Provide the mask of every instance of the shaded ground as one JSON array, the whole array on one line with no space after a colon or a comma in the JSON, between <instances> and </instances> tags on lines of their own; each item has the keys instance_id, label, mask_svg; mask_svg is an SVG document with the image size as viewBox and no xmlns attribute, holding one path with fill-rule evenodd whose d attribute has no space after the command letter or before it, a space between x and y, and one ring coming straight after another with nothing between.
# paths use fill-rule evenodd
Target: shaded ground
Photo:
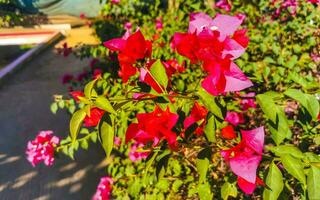
<instances>
[{"instance_id":1,"label":"shaded ground","mask_svg":"<svg viewBox=\"0 0 320 200\"><path fill-rule=\"evenodd\" d=\"M34 168L26 161L24 152L28 140L33 139L39 130L53 130L58 135L68 135L68 126L69 116L61 110L55 115L51 114L49 106L52 101L52 94L65 94L66 90L60 82L61 78L64 73L71 73L81 71L83 67L88 64L88 61L81 61L71 56L65 58L54 53L50 48L38 56L30 62L14 75L5 83L0 86L0 200L25 200L36 199L40 200L51 199L64 199L81 200L90 199L94 192L100 176L103 174L103 170L97 167L103 156L101 149L96 148L76 154L76 161L71 161L69 158L63 157L55 162L54 166L50 168L41 165Z\"/></svg>"}]
</instances>

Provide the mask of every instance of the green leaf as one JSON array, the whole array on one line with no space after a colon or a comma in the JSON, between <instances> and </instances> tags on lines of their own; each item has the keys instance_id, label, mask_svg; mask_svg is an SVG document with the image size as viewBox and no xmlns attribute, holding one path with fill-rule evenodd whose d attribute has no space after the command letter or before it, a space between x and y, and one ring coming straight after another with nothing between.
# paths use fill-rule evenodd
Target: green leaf
<instances>
[{"instance_id":1,"label":"green leaf","mask_svg":"<svg viewBox=\"0 0 320 200\"><path fill-rule=\"evenodd\" d=\"M159 59L157 61L153 63L150 69L150 72L152 76L158 84L159 84L165 88L168 86L168 79L165 68Z\"/></svg>"},{"instance_id":2,"label":"green leaf","mask_svg":"<svg viewBox=\"0 0 320 200\"><path fill-rule=\"evenodd\" d=\"M183 181L178 179L174 181L172 185L172 190L177 193L178 192L180 187L183 185Z\"/></svg>"},{"instance_id":3,"label":"green leaf","mask_svg":"<svg viewBox=\"0 0 320 200\"><path fill-rule=\"evenodd\" d=\"M133 184L132 181L129 185L128 189L128 193L133 197L137 197L139 194L142 187L142 185L140 179L133 179Z\"/></svg>"},{"instance_id":4,"label":"green leaf","mask_svg":"<svg viewBox=\"0 0 320 200\"><path fill-rule=\"evenodd\" d=\"M313 95L305 94L302 92L298 90L294 89L288 89L284 94L299 102L308 112L312 117L312 119L316 120L320 109L318 101Z\"/></svg>"},{"instance_id":5,"label":"green leaf","mask_svg":"<svg viewBox=\"0 0 320 200\"><path fill-rule=\"evenodd\" d=\"M284 186L282 173L281 172L277 166L273 163L275 162L271 162L266 180L266 185L271 188L265 188L263 194L263 199L266 200L277 200L279 196L282 191Z\"/></svg>"},{"instance_id":6,"label":"green leaf","mask_svg":"<svg viewBox=\"0 0 320 200\"><path fill-rule=\"evenodd\" d=\"M102 96L98 96L95 100L95 103L94 103L97 107L110 113L115 114L116 112L111 104L108 99Z\"/></svg>"},{"instance_id":7,"label":"green leaf","mask_svg":"<svg viewBox=\"0 0 320 200\"><path fill-rule=\"evenodd\" d=\"M305 177L303 164L300 159L295 158L288 154L285 154L281 156L281 161L283 165L287 172L297 179L303 184L306 185L306 177Z\"/></svg>"},{"instance_id":8,"label":"green leaf","mask_svg":"<svg viewBox=\"0 0 320 200\"><path fill-rule=\"evenodd\" d=\"M233 183L226 182L222 185L221 190L221 197L223 200L227 200L229 196L236 198L238 193L238 191L235 185L235 183L231 184Z\"/></svg>"},{"instance_id":9,"label":"green leaf","mask_svg":"<svg viewBox=\"0 0 320 200\"><path fill-rule=\"evenodd\" d=\"M200 200L212 200L213 198L213 194L211 192L210 184L206 183L202 184L200 184L197 189L197 190Z\"/></svg>"},{"instance_id":10,"label":"green leaf","mask_svg":"<svg viewBox=\"0 0 320 200\"><path fill-rule=\"evenodd\" d=\"M77 111L72 115L70 122L69 129L70 127L70 135L73 142L76 140L78 134L81 127L83 121L86 116L86 112L82 109L81 109Z\"/></svg>"},{"instance_id":11,"label":"green leaf","mask_svg":"<svg viewBox=\"0 0 320 200\"><path fill-rule=\"evenodd\" d=\"M86 84L86 85L84 89L84 93L87 98L91 98L93 89L95 84L98 79L95 79Z\"/></svg>"},{"instance_id":12,"label":"green leaf","mask_svg":"<svg viewBox=\"0 0 320 200\"><path fill-rule=\"evenodd\" d=\"M60 100L58 103L58 105L62 110L64 108L65 104L64 100Z\"/></svg>"},{"instance_id":13,"label":"green leaf","mask_svg":"<svg viewBox=\"0 0 320 200\"><path fill-rule=\"evenodd\" d=\"M110 155L112 151L114 142L114 132L115 134L114 127L114 117L108 113L104 115L100 121L99 126L99 139L106 154L107 159Z\"/></svg>"},{"instance_id":14,"label":"green leaf","mask_svg":"<svg viewBox=\"0 0 320 200\"><path fill-rule=\"evenodd\" d=\"M256 99L261 108L263 112L267 117L269 119L274 123L276 123L277 113L275 111L277 106L273 100L272 96L265 94L260 94L256 96Z\"/></svg>"},{"instance_id":15,"label":"green leaf","mask_svg":"<svg viewBox=\"0 0 320 200\"><path fill-rule=\"evenodd\" d=\"M57 114L56 113L58 109L58 106L56 102L55 102L51 104L50 109L53 114Z\"/></svg>"},{"instance_id":16,"label":"green leaf","mask_svg":"<svg viewBox=\"0 0 320 200\"><path fill-rule=\"evenodd\" d=\"M216 97L213 96L208 93L203 89L201 88L197 93L200 98L202 102L208 110L212 112L215 116L222 120L224 119L224 117L222 109L222 105L218 105L218 103L220 102L216 101Z\"/></svg>"},{"instance_id":17,"label":"green leaf","mask_svg":"<svg viewBox=\"0 0 320 200\"><path fill-rule=\"evenodd\" d=\"M207 171L208 171L211 158L211 150L210 148L206 148L202 150L198 154L196 162L196 166L198 171L199 177L199 182L202 183L206 182Z\"/></svg>"},{"instance_id":18,"label":"green leaf","mask_svg":"<svg viewBox=\"0 0 320 200\"><path fill-rule=\"evenodd\" d=\"M289 154L294 157L299 158L301 159L305 157L305 155L299 150L301 149L299 149L293 145L288 144L286 145L282 145L270 148L270 150L278 156L280 157L280 156L285 154Z\"/></svg>"},{"instance_id":19,"label":"green leaf","mask_svg":"<svg viewBox=\"0 0 320 200\"><path fill-rule=\"evenodd\" d=\"M290 69L294 67L296 64L298 60L298 57L295 55L293 55L286 64L286 67L290 68Z\"/></svg>"},{"instance_id":20,"label":"green leaf","mask_svg":"<svg viewBox=\"0 0 320 200\"><path fill-rule=\"evenodd\" d=\"M84 141L81 141L80 145L82 149L83 149L87 150L89 145L87 140L82 140Z\"/></svg>"},{"instance_id":21,"label":"green leaf","mask_svg":"<svg viewBox=\"0 0 320 200\"><path fill-rule=\"evenodd\" d=\"M216 142L216 135L215 131L216 131L215 119L214 115L210 115L209 117L208 115L207 123L204 129L204 132L209 142Z\"/></svg>"},{"instance_id":22,"label":"green leaf","mask_svg":"<svg viewBox=\"0 0 320 200\"><path fill-rule=\"evenodd\" d=\"M311 165L311 166L308 173L307 178L307 186L308 196L310 200L318 200L320 197L320 168L316 167Z\"/></svg>"}]
</instances>

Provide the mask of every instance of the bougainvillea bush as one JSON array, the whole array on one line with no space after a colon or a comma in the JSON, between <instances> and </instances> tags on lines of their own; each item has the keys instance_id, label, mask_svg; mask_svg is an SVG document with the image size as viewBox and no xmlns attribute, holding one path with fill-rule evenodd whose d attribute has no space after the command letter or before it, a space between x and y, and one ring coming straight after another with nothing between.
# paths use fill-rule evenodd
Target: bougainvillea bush
<instances>
[{"instance_id":1,"label":"bougainvillea bush","mask_svg":"<svg viewBox=\"0 0 320 200\"><path fill-rule=\"evenodd\" d=\"M68 85L70 96L56 96L51 108L54 113L59 108L65 108L72 115L70 121L70 133L59 139L50 131L41 131L35 140L29 142L27 150L28 159L34 166L42 161L47 165L53 165L56 154L64 154L74 159L74 152L80 148L87 149L92 145L101 145L106 156L105 177L101 177L92 199L307 199L314 200L320 198L319 116L320 84L319 78L320 34L318 29L320 24L318 1L275 0L271 1L173 1L108 1L101 12L101 16L90 23L101 40L101 45L94 47L82 47L74 51L66 46L62 51L72 52L80 57L91 57L90 68L79 75L65 75L62 82Z\"/></svg>"}]
</instances>

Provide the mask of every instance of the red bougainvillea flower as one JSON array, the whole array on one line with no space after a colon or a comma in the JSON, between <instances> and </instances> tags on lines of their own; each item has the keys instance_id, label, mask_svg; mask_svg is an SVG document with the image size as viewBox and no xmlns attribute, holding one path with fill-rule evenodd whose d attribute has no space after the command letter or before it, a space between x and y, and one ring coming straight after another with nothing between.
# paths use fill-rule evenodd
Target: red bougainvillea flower
<instances>
[{"instance_id":1,"label":"red bougainvillea flower","mask_svg":"<svg viewBox=\"0 0 320 200\"><path fill-rule=\"evenodd\" d=\"M65 57L70 56L68 55L72 53L72 47L68 47L68 45L65 41L65 43L63 43L62 48L58 48L58 50L57 50L59 54L61 54Z\"/></svg>"},{"instance_id":2,"label":"red bougainvillea flower","mask_svg":"<svg viewBox=\"0 0 320 200\"><path fill-rule=\"evenodd\" d=\"M257 105L254 98L256 94L254 92L250 92L250 93L242 95L240 96L242 97L246 97L240 101L240 105L243 110L245 111L249 109L250 108L256 108L257 106Z\"/></svg>"},{"instance_id":3,"label":"red bougainvillea flower","mask_svg":"<svg viewBox=\"0 0 320 200\"><path fill-rule=\"evenodd\" d=\"M233 127L231 125L227 125L227 126L221 129L221 134L222 138L230 140L233 139L237 138L237 136L236 132L235 132Z\"/></svg>"},{"instance_id":4,"label":"red bougainvillea flower","mask_svg":"<svg viewBox=\"0 0 320 200\"><path fill-rule=\"evenodd\" d=\"M226 115L225 120L226 121L230 123L235 126L237 126L237 125L245 122L244 118L242 113L240 113L228 111Z\"/></svg>"},{"instance_id":5,"label":"red bougainvillea flower","mask_svg":"<svg viewBox=\"0 0 320 200\"><path fill-rule=\"evenodd\" d=\"M215 3L215 7L220 8L218 9L222 9L228 12L231 10L231 2L230 2L227 0L219 0L219 1Z\"/></svg>"},{"instance_id":6,"label":"red bougainvillea flower","mask_svg":"<svg viewBox=\"0 0 320 200\"><path fill-rule=\"evenodd\" d=\"M104 110L94 107L95 108L91 108L90 113L90 115L87 115L84 119L84 124L86 127L90 127L97 126L101 118L105 112Z\"/></svg>"},{"instance_id":7,"label":"red bougainvillea flower","mask_svg":"<svg viewBox=\"0 0 320 200\"><path fill-rule=\"evenodd\" d=\"M264 143L264 127L260 127L252 130L241 130L242 140L238 145L230 149L221 151L221 154L224 158L230 165L231 169L237 176L241 178L238 184L239 186L245 193L250 194L254 191L256 184L258 180L256 175L259 164L262 158L263 147Z\"/></svg>"},{"instance_id":8,"label":"red bougainvillea flower","mask_svg":"<svg viewBox=\"0 0 320 200\"><path fill-rule=\"evenodd\" d=\"M209 75L202 81L202 87L212 95L217 95L229 92L239 91L252 86L252 82L247 78L239 68L232 60L233 60L239 57L244 53L249 41L248 37L245 35L246 31L245 29L236 31L246 16L242 15L233 16L225 15L218 15L213 19L204 13L194 13L190 15L190 19L188 33L175 33L172 42L173 48L177 50L178 53L190 59L193 64L201 60L204 69Z\"/></svg>"},{"instance_id":9,"label":"red bougainvillea flower","mask_svg":"<svg viewBox=\"0 0 320 200\"><path fill-rule=\"evenodd\" d=\"M143 159L147 158L149 154L149 152L145 152L137 151L137 149L141 149L145 146L141 143L136 142L131 145L129 155L129 159L134 162L136 162Z\"/></svg>"},{"instance_id":10,"label":"red bougainvillea flower","mask_svg":"<svg viewBox=\"0 0 320 200\"><path fill-rule=\"evenodd\" d=\"M150 113L141 113L136 115L138 123L134 123L130 124L127 130L126 135L126 143L132 139L140 143L145 144L152 142L155 147L162 139L167 141L171 149L176 149L177 145L176 134L172 130L178 120L178 115L170 112L169 107L164 112L160 107L156 106L154 111Z\"/></svg>"},{"instance_id":11,"label":"red bougainvillea flower","mask_svg":"<svg viewBox=\"0 0 320 200\"><path fill-rule=\"evenodd\" d=\"M78 102L80 101L79 97L84 97L85 96L83 92L81 91L73 91L69 93L77 103Z\"/></svg>"},{"instance_id":12,"label":"red bougainvillea flower","mask_svg":"<svg viewBox=\"0 0 320 200\"><path fill-rule=\"evenodd\" d=\"M123 82L127 82L130 77L134 75L137 71L137 68L134 67L135 62L140 59L151 56L152 49L152 45L151 41L146 40L140 31L141 30L139 30L134 33L130 35L131 34L127 31L125 34L122 38L117 38L104 42L104 46L113 51L119 51L118 58L120 64L120 68L119 75L123 80Z\"/></svg>"},{"instance_id":13,"label":"red bougainvillea flower","mask_svg":"<svg viewBox=\"0 0 320 200\"><path fill-rule=\"evenodd\" d=\"M93 75L94 79L96 79L102 76L102 72L103 73L101 69L96 69L93 71Z\"/></svg>"},{"instance_id":14,"label":"red bougainvillea flower","mask_svg":"<svg viewBox=\"0 0 320 200\"><path fill-rule=\"evenodd\" d=\"M185 71L184 62L180 65L178 61L175 59L172 59L168 60L164 62L163 63L166 69L166 71L169 77L170 77L177 72L180 72L181 73Z\"/></svg>"},{"instance_id":15,"label":"red bougainvillea flower","mask_svg":"<svg viewBox=\"0 0 320 200\"><path fill-rule=\"evenodd\" d=\"M112 185L114 181L113 181L111 177L107 176L100 178L100 183L98 185L96 192L93 197L92 200L109 200L110 198L111 193L112 189Z\"/></svg>"},{"instance_id":16,"label":"red bougainvillea flower","mask_svg":"<svg viewBox=\"0 0 320 200\"><path fill-rule=\"evenodd\" d=\"M62 84L67 84L68 83L74 79L73 75L69 74L64 74L62 78Z\"/></svg>"},{"instance_id":17,"label":"red bougainvillea flower","mask_svg":"<svg viewBox=\"0 0 320 200\"><path fill-rule=\"evenodd\" d=\"M239 188L247 194L252 194L256 187L256 186L260 186L259 185L264 187L266 186L264 182L257 176L256 178L256 182L254 183L249 182L239 176L238 176L237 180Z\"/></svg>"},{"instance_id":18,"label":"red bougainvillea flower","mask_svg":"<svg viewBox=\"0 0 320 200\"><path fill-rule=\"evenodd\" d=\"M320 0L306 0L309 2L315 4L320 4Z\"/></svg>"},{"instance_id":19,"label":"red bougainvillea flower","mask_svg":"<svg viewBox=\"0 0 320 200\"><path fill-rule=\"evenodd\" d=\"M28 142L26 153L27 155L27 160L34 166L43 161L45 165L49 166L53 165L54 159L54 151L55 147L59 145L60 141L58 137L57 136L53 136L53 131L49 130L45 131L40 131L36 138L33 140Z\"/></svg>"},{"instance_id":20,"label":"red bougainvillea flower","mask_svg":"<svg viewBox=\"0 0 320 200\"><path fill-rule=\"evenodd\" d=\"M195 132L197 135L201 135L203 133L203 129L206 123L206 117L208 113L208 110L203 106L202 106L197 102L196 101L191 111L190 116L186 117L184 121L184 129L186 129L195 123L200 122L199 126L198 127L195 131Z\"/></svg>"}]
</instances>

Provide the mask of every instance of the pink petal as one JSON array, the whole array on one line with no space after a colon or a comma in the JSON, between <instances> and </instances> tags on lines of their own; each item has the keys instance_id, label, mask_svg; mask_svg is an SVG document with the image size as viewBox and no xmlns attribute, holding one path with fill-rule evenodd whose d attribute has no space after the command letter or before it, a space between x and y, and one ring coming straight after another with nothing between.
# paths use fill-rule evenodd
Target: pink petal
<instances>
[{"instance_id":1,"label":"pink petal","mask_svg":"<svg viewBox=\"0 0 320 200\"><path fill-rule=\"evenodd\" d=\"M237 175L241 177L247 181L253 183L255 183L256 179L256 172L259 164L261 160L261 156L255 155L251 153L245 152L241 153L237 153L239 154L229 160L232 171Z\"/></svg>"},{"instance_id":2,"label":"pink petal","mask_svg":"<svg viewBox=\"0 0 320 200\"><path fill-rule=\"evenodd\" d=\"M126 43L126 40L125 40L121 38L115 38L113 39L112 39L103 43L104 46L113 51L123 51L125 47Z\"/></svg>"},{"instance_id":3,"label":"pink petal","mask_svg":"<svg viewBox=\"0 0 320 200\"><path fill-rule=\"evenodd\" d=\"M212 22L212 18L208 15L202 12L198 12L200 13L194 13L190 14L190 19L188 32L191 33L192 33L196 32L197 34L201 32L204 28L209 28L209 30L211 26L210 25Z\"/></svg>"},{"instance_id":4,"label":"pink petal","mask_svg":"<svg viewBox=\"0 0 320 200\"><path fill-rule=\"evenodd\" d=\"M222 53L222 57L224 58L228 55L231 55L233 60L240 57L245 51L245 47L244 49L239 43L232 39L228 38L226 38L224 42L225 42L225 47Z\"/></svg>"},{"instance_id":5,"label":"pink petal","mask_svg":"<svg viewBox=\"0 0 320 200\"><path fill-rule=\"evenodd\" d=\"M225 75L226 79L226 83L225 92L240 91L249 87L253 86L252 82L248 79L235 63L232 62L230 66L230 71L226 72Z\"/></svg>"},{"instance_id":6,"label":"pink petal","mask_svg":"<svg viewBox=\"0 0 320 200\"><path fill-rule=\"evenodd\" d=\"M263 150L264 142L264 128L263 126L252 130L241 130L242 137L246 144L248 146L253 150L257 152L258 154L262 154Z\"/></svg>"},{"instance_id":7,"label":"pink petal","mask_svg":"<svg viewBox=\"0 0 320 200\"><path fill-rule=\"evenodd\" d=\"M234 34L234 33L238 28L241 24L243 20L242 20L235 16L225 15L218 14L213 20L211 24L219 29L217 29L220 33L220 38L219 36L220 41L222 41L227 37L225 36L230 36Z\"/></svg>"}]
</instances>

